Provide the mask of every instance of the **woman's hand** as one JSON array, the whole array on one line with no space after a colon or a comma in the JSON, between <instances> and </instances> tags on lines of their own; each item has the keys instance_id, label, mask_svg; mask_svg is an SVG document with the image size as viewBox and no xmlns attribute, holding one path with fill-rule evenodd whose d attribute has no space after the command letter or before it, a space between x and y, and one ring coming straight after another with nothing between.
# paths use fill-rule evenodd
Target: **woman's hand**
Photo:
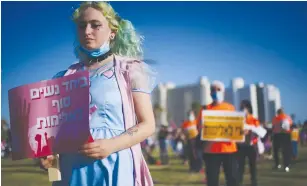
<instances>
[{"instance_id":1,"label":"woman's hand","mask_svg":"<svg viewBox=\"0 0 307 186\"><path fill-rule=\"evenodd\" d=\"M41 158L40 161L40 167L43 169L47 170L47 169L52 167L54 165L55 161L55 156L53 155L49 155L51 156L47 156L46 158Z\"/></svg>"},{"instance_id":2,"label":"woman's hand","mask_svg":"<svg viewBox=\"0 0 307 186\"><path fill-rule=\"evenodd\" d=\"M79 152L89 157L96 159L103 159L107 157L114 152L114 145L112 144L110 139L98 139L100 140L96 140L93 142L89 143L82 146Z\"/></svg>"}]
</instances>

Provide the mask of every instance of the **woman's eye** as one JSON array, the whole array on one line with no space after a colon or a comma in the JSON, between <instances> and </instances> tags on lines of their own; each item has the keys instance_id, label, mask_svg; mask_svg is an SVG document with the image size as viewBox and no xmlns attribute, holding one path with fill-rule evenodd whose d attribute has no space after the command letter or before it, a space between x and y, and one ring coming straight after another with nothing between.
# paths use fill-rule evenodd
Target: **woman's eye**
<instances>
[{"instance_id":1,"label":"woman's eye","mask_svg":"<svg viewBox=\"0 0 307 186\"><path fill-rule=\"evenodd\" d=\"M93 29L96 29L101 27L103 25L99 24L93 24L91 25Z\"/></svg>"}]
</instances>

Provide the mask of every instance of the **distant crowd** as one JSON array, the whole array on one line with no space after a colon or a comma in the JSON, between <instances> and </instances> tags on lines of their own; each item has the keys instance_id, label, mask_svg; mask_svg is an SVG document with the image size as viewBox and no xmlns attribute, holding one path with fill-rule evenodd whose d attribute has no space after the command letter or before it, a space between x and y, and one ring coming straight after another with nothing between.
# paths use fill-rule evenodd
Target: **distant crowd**
<instances>
[{"instance_id":1,"label":"distant crowd","mask_svg":"<svg viewBox=\"0 0 307 186\"><path fill-rule=\"evenodd\" d=\"M290 116L286 114L283 108L278 109L276 115L272 120L271 124L261 124L258 119L253 116L253 110L250 100L241 100L240 108L236 108L231 104L224 101L225 89L223 83L218 81L214 81L211 86L211 96L213 100L211 104L202 106L197 114L192 110L188 112L185 121L181 124L177 125L181 127L167 126L161 126L157 136L149 138L142 143L142 148L145 156L150 164L163 165L169 164L169 149L171 149L176 156L181 158L183 164L187 164L191 173L200 173L205 172L206 176L204 182L209 186L217 186L219 182L219 175L221 165L224 171L227 186L238 186L242 185L246 158L248 159L249 169L252 186L258 186L257 175L257 162L261 159L265 159L274 160L273 170L282 170L285 172L290 172L291 161L298 158L298 145L300 142L301 146L307 146L307 121L301 126L297 125ZM245 114L245 119L244 128L242 132L244 136L244 141L236 142L229 140L224 141L220 139L206 140L201 140L202 130L202 110L221 111L227 113L238 110ZM261 136L254 130L250 130L257 128L267 132ZM153 154L156 147L158 147L160 155L158 159ZM281 163L279 156L280 151L283 158Z\"/></svg>"}]
</instances>

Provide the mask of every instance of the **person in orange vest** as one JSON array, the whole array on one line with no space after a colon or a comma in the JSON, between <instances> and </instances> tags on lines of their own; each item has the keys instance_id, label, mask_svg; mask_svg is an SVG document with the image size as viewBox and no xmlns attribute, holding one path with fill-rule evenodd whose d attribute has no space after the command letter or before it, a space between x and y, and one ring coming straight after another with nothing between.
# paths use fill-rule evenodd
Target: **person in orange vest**
<instances>
[{"instance_id":1,"label":"person in orange vest","mask_svg":"<svg viewBox=\"0 0 307 186\"><path fill-rule=\"evenodd\" d=\"M222 142L204 141L200 143L202 144L203 156L206 168L206 172L207 184L209 186L219 186L219 174L221 165L223 165L224 172L226 180L227 186L237 186L237 160L236 155L237 151L237 147L235 142ZM198 122L199 130L201 130L201 114L203 109L212 110L216 110L235 111L235 107L231 104L224 101L225 88L223 83L219 81L213 81L210 88L211 90L211 95L213 102L208 105L203 107L200 111L198 115Z\"/></svg>"},{"instance_id":2,"label":"person in orange vest","mask_svg":"<svg viewBox=\"0 0 307 186\"><path fill-rule=\"evenodd\" d=\"M196 137L198 136L199 132L197 128L197 123L194 112L193 111L189 111L187 115L188 117L188 119L182 123L182 128L187 138L187 143L188 141L187 148L188 155L190 170L190 172L194 173L199 172L201 171L202 167L201 151L197 148L196 143Z\"/></svg>"},{"instance_id":3,"label":"person in orange vest","mask_svg":"<svg viewBox=\"0 0 307 186\"><path fill-rule=\"evenodd\" d=\"M252 186L257 186L257 169L256 165L257 153L257 148L258 136L250 130L246 130L245 133L245 141L242 143L238 143L238 155L239 175L239 184L241 184L242 185L244 173L245 163L246 156L248 158L249 164L249 168L251 176L251 180ZM258 120L252 116L253 112L251 102L248 100L243 100L240 106L240 110L245 112L246 114L246 118L245 122L247 125L251 125L257 127L260 125Z\"/></svg>"},{"instance_id":4,"label":"person in orange vest","mask_svg":"<svg viewBox=\"0 0 307 186\"><path fill-rule=\"evenodd\" d=\"M288 172L290 171L289 167L291 160L291 156L292 152L291 147L291 131L292 119L286 114L285 113L283 109L278 109L277 114L273 119L272 121L273 129L273 152L275 164L274 169L280 169L283 167L280 165L279 158L279 149L282 149L283 160L284 168L285 171Z\"/></svg>"}]
</instances>

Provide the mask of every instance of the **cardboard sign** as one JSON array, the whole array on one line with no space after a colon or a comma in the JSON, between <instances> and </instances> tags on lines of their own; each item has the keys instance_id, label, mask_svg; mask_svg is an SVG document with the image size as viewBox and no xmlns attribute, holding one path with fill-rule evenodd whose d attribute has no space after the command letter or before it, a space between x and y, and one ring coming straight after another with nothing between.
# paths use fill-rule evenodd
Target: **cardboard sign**
<instances>
[{"instance_id":1,"label":"cardboard sign","mask_svg":"<svg viewBox=\"0 0 307 186\"><path fill-rule=\"evenodd\" d=\"M25 85L9 90L9 102L11 126L12 138L12 160L28 158L36 158L50 155L60 153L77 152L81 145L87 142L90 135L89 128L89 75L87 71L82 71L75 74L52 80L49 80Z\"/></svg>"},{"instance_id":2,"label":"cardboard sign","mask_svg":"<svg viewBox=\"0 0 307 186\"><path fill-rule=\"evenodd\" d=\"M238 142L243 142L245 139L244 131L245 115L243 112L225 111L203 110L202 113L202 132L201 139L204 141L223 141L227 142L231 141Z\"/></svg>"},{"instance_id":3,"label":"cardboard sign","mask_svg":"<svg viewBox=\"0 0 307 186\"><path fill-rule=\"evenodd\" d=\"M191 126L187 128L186 127L187 134L188 132L188 137L191 138L193 138L197 136L198 135L198 131L196 126Z\"/></svg>"},{"instance_id":4,"label":"cardboard sign","mask_svg":"<svg viewBox=\"0 0 307 186\"><path fill-rule=\"evenodd\" d=\"M298 141L299 139L299 130L297 129L293 129L293 131L291 133L291 140L294 141Z\"/></svg>"}]
</instances>

